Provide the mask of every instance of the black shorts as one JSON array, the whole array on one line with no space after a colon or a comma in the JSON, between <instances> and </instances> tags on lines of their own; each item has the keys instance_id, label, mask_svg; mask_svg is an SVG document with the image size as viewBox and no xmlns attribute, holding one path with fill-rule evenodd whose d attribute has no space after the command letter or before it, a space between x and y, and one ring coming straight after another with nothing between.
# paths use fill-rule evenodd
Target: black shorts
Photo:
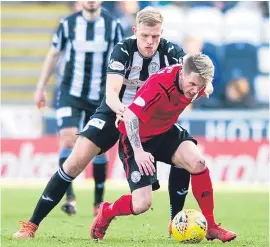
<instances>
[{"instance_id":1,"label":"black shorts","mask_svg":"<svg viewBox=\"0 0 270 247\"><path fill-rule=\"evenodd\" d=\"M168 164L172 163L171 159L180 144L184 141L189 140L197 144L197 142L187 131L177 124L175 124L171 129L164 133L156 136L147 141L142 144L144 151L149 152L153 155L156 161L160 161ZM141 176L138 167L134 158L134 153L131 145L127 136L121 134L119 144L119 156L124 166L124 167L131 192L135 190L146 186L151 185L157 181L156 171L153 176Z\"/></svg>"},{"instance_id":2,"label":"black shorts","mask_svg":"<svg viewBox=\"0 0 270 247\"><path fill-rule=\"evenodd\" d=\"M66 90L60 90L58 97L57 104L56 114L58 130L65 128L73 127L77 127L80 131L83 128L91 116L92 115L94 114L98 104L97 102L93 102L80 98L75 97L69 94L70 93Z\"/></svg>"},{"instance_id":3,"label":"black shorts","mask_svg":"<svg viewBox=\"0 0 270 247\"><path fill-rule=\"evenodd\" d=\"M90 119L84 128L81 132L80 135L85 137L87 138L100 148L101 148L101 152L99 153L103 153L107 151L115 145L119 138L119 132L115 125L116 116L115 113L94 113L96 114L92 115Z\"/></svg>"}]
</instances>

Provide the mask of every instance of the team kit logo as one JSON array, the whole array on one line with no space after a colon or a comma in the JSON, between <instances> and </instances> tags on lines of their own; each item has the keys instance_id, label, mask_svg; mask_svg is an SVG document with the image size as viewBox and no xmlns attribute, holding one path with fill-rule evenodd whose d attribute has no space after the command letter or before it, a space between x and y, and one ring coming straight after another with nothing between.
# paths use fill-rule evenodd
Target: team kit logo
<instances>
[{"instance_id":1,"label":"team kit logo","mask_svg":"<svg viewBox=\"0 0 270 247\"><path fill-rule=\"evenodd\" d=\"M141 175L139 171L135 171L131 173L131 181L134 183L138 183L141 179Z\"/></svg>"},{"instance_id":2,"label":"team kit logo","mask_svg":"<svg viewBox=\"0 0 270 247\"><path fill-rule=\"evenodd\" d=\"M149 75L153 74L159 71L160 67L158 63L154 62L151 62L148 67L148 69Z\"/></svg>"},{"instance_id":3,"label":"team kit logo","mask_svg":"<svg viewBox=\"0 0 270 247\"><path fill-rule=\"evenodd\" d=\"M114 61L112 58L109 65L109 66L112 70L116 70L120 71L125 70L125 66L120 62L118 61Z\"/></svg>"}]
</instances>

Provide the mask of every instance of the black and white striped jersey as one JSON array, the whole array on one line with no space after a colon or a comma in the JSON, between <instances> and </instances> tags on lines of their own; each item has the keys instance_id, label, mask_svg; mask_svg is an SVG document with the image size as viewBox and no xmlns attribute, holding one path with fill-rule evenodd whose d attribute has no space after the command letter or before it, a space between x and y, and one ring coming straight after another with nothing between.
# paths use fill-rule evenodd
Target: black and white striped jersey
<instances>
[{"instance_id":1,"label":"black and white striped jersey","mask_svg":"<svg viewBox=\"0 0 270 247\"><path fill-rule=\"evenodd\" d=\"M119 97L122 103L128 105L131 103L137 91L145 82L151 74L158 72L162 68L174 64L182 63L182 59L185 53L178 45L170 42L162 38L155 54L151 58L143 57L140 53L137 46L137 40L131 37L118 43L114 48L110 58L110 60L107 71L108 74L118 74L124 77L124 83L121 89ZM101 103L100 107L98 107L97 112L111 112L111 109L107 106L105 96Z\"/></svg>"},{"instance_id":2,"label":"black and white striped jersey","mask_svg":"<svg viewBox=\"0 0 270 247\"><path fill-rule=\"evenodd\" d=\"M52 43L54 47L60 51L65 50L65 63L66 61L61 87L65 89L70 95L90 101L99 101L103 98L105 86L107 65L113 48L122 38L122 29L119 23L111 17L109 13L106 10L102 9L100 18L94 21L87 21L83 16L81 11L73 14L63 19L60 24L57 31L53 37Z\"/></svg>"}]
</instances>

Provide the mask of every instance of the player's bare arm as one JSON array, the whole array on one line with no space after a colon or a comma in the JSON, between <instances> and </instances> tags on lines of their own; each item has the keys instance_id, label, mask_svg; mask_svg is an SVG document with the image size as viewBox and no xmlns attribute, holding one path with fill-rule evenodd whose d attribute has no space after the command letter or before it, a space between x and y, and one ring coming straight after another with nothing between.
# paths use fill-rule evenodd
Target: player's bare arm
<instances>
[{"instance_id":1,"label":"player's bare arm","mask_svg":"<svg viewBox=\"0 0 270 247\"><path fill-rule=\"evenodd\" d=\"M40 108L44 107L46 102L45 93L45 87L48 82L50 77L55 70L56 66L61 54L61 51L59 51L53 46L51 46L47 55L44 62L41 74L39 81L37 85L36 91L34 96L34 100L37 107Z\"/></svg>"},{"instance_id":2,"label":"player's bare arm","mask_svg":"<svg viewBox=\"0 0 270 247\"><path fill-rule=\"evenodd\" d=\"M127 134L129 140L134 152L134 156L140 172L143 175L153 175L155 171L155 168L153 162L154 162L154 158L151 153L145 152L142 146L139 134L139 120L137 116L129 109L127 107L127 110L125 111L123 116Z\"/></svg>"},{"instance_id":3,"label":"player's bare arm","mask_svg":"<svg viewBox=\"0 0 270 247\"><path fill-rule=\"evenodd\" d=\"M121 102L119 98L119 94L124 81L124 77L122 75L118 74L109 74L107 75L106 86L106 104L120 117L122 116L126 108L127 107L123 104Z\"/></svg>"},{"instance_id":4,"label":"player's bare arm","mask_svg":"<svg viewBox=\"0 0 270 247\"><path fill-rule=\"evenodd\" d=\"M142 147L139 135L139 119L135 116L130 120L132 121L127 121L126 124L127 131L130 142L132 145L139 149L139 148L143 148Z\"/></svg>"}]
</instances>

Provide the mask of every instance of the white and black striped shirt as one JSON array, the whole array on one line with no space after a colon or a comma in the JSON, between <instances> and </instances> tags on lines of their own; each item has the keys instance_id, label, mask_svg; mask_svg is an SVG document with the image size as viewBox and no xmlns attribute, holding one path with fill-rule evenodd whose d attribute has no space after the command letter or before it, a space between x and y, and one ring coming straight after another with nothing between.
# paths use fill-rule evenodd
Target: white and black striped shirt
<instances>
[{"instance_id":1,"label":"white and black striped shirt","mask_svg":"<svg viewBox=\"0 0 270 247\"><path fill-rule=\"evenodd\" d=\"M92 101L100 102L104 94L106 77L106 73L109 57L115 44L122 40L122 29L119 23L111 17L109 13L106 10L102 9L100 18L94 21L87 21L83 16L81 11L73 14L61 20L59 27L53 38L52 44L60 51L65 50L65 67L61 87L67 91L70 95Z\"/></svg>"},{"instance_id":2,"label":"white and black striped shirt","mask_svg":"<svg viewBox=\"0 0 270 247\"><path fill-rule=\"evenodd\" d=\"M134 38L129 38L120 42L114 47L110 60L107 71L108 74L112 73L114 74L118 74L124 77L124 83L121 89L119 97L122 103L128 105L132 102L137 91L145 82L151 74L158 72L162 68L174 64L182 63L182 59L185 54L182 48L181 48L176 44L170 42L165 39L161 39L160 43L155 54L151 58L143 57L140 53L137 46L137 40ZM105 96L102 101L101 105L97 110L97 112L111 112L111 109L107 106Z\"/></svg>"}]
</instances>

